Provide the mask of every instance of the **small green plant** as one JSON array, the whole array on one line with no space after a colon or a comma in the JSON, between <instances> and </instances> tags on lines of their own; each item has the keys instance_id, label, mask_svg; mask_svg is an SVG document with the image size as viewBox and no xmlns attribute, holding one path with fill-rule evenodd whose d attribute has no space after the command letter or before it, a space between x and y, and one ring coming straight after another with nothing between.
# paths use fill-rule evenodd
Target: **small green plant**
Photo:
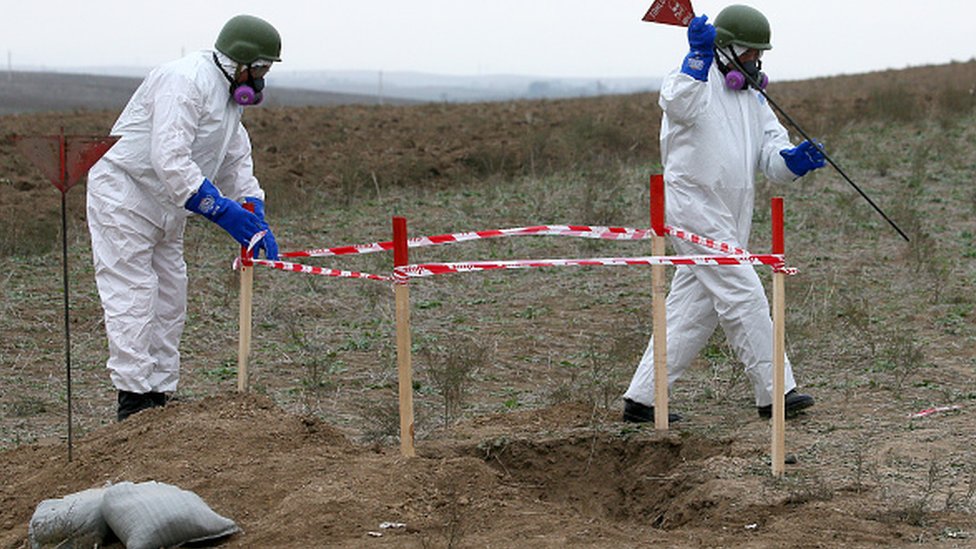
<instances>
[{"instance_id":1,"label":"small green plant","mask_svg":"<svg viewBox=\"0 0 976 549\"><path fill-rule=\"evenodd\" d=\"M350 337L345 346L338 349L329 349L320 343L311 341L299 328L295 322L289 321L287 325L292 342L298 348L297 359L301 367L301 391L306 407L310 408L321 392L332 391L336 388L335 378L345 371L346 366L339 357L339 350L359 349L358 345L364 344L362 340Z\"/></svg>"},{"instance_id":2,"label":"small green plant","mask_svg":"<svg viewBox=\"0 0 976 549\"><path fill-rule=\"evenodd\" d=\"M964 493L958 496L952 490L947 494L945 500L945 509L947 512L958 511L964 512L968 510L972 504L976 495L976 465L970 464L965 467L964 473L966 476L967 487Z\"/></svg>"},{"instance_id":3,"label":"small green plant","mask_svg":"<svg viewBox=\"0 0 976 549\"><path fill-rule=\"evenodd\" d=\"M435 543L428 533L421 537L421 544L423 548L428 549L439 548L454 549L462 546L462 539L466 532L464 517L464 505L461 497L452 486L449 496L449 501L442 508L442 525L439 530L442 543Z\"/></svg>"},{"instance_id":4,"label":"small green plant","mask_svg":"<svg viewBox=\"0 0 976 549\"><path fill-rule=\"evenodd\" d=\"M788 491L786 502L790 504L798 505L813 502L822 501L830 501L835 496L835 490L831 487L830 483L818 475L814 474L812 475L805 475L787 476L777 481L780 485Z\"/></svg>"},{"instance_id":5,"label":"small green plant","mask_svg":"<svg viewBox=\"0 0 976 549\"><path fill-rule=\"evenodd\" d=\"M212 380L219 381L226 381L235 378L237 375L237 367L236 362L232 362L229 360L219 366L209 369L203 371L204 376Z\"/></svg>"},{"instance_id":6,"label":"small green plant","mask_svg":"<svg viewBox=\"0 0 976 549\"><path fill-rule=\"evenodd\" d=\"M924 487L921 492L908 498L903 507L896 507L893 511L894 515L907 524L918 527L928 526L930 515L929 508L938 488L940 482L944 475L942 464L933 456L929 462Z\"/></svg>"},{"instance_id":7,"label":"small green plant","mask_svg":"<svg viewBox=\"0 0 976 549\"><path fill-rule=\"evenodd\" d=\"M464 400L475 372L487 366L490 348L490 343L463 337L449 345L429 345L422 348L420 353L425 365L424 371L430 385L434 387L442 399L442 416L445 426L459 415L463 407Z\"/></svg>"},{"instance_id":8,"label":"small green plant","mask_svg":"<svg viewBox=\"0 0 976 549\"><path fill-rule=\"evenodd\" d=\"M400 428L399 404L396 394L389 394L386 398L374 399L366 406L361 409L361 416L365 426L363 430L363 439L367 442L384 443L390 440L395 440L399 436Z\"/></svg>"},{"instance_id":9,"label":"small green plant","mask_svg":"<svg viewBox=\"0 0 976 549\"><path fill-rule=\"evenodd\" d=\"M549 402L556 403L574 401L605 409L609 409L624 391L626 381L633 371L647 344L647 339L650 329L640 316L629 321L615 323L608 331L608 335L595 335L587 339L584 350L558 362L560 371L568 373L568 377L555 386L548 396Z\"/></svg>"},{"instance_id":10,"label":"small green plant","mask_svg":"<svg viewBox=\"0 0 976 549\"><path fill-rule=\"evenodd\" d=\"M30 417L39 415L45 413L48 409L48 403L39 397L29 395L25 395L16 400L10 407L10 415L14 417Z\"/></svg>"},{"instance_id":11,"label":"small green plant","mask_svg":"<svg viewBox=\"0 0 976 549\"><path fill-rule=\"evenodd\" d=\"M890 332L885 340L882 351L875 363L875 370L890 374L894 383L894 389L896 393L900 393L907 380L920 371L924 366L925 354L921 344L911 334L904 330L896 328Z\"/></svg>"},{"instance_id":12,"label":"small green plant","mask_svg":"<svg viewBox=\"0 0 976 549\"><path fill-rule=\"evenodd\" d=\"M734 392L739 384L744 378L744 370L737 358L734 351L721 331L716 331L711 337L703 352L703 356L709 366L709 376L705 390L706 396L718 400L724 399Z\"/></svg>"}]
</instances>

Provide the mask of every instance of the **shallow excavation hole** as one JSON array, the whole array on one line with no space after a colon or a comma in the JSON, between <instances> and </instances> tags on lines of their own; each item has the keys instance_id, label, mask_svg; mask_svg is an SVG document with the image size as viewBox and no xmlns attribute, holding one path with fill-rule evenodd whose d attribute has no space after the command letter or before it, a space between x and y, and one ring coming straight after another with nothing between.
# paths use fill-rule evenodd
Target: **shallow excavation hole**
<instances>
[{"instance_id":1,"label":"shallow excavation hole","mask_svg":"<svg viewBox=\"0 0 976 549\"><path fill-rule=\"evenodd\" d=\"M692 503L682 496L705 482L698 464L711 457L728 451L728 443L677 435L653 436L649 438L623 437L608 433L596 433L566 437L530 439L499 437L483 441L469 450L502 474L503 481L542 501L569 507L586 516L610 521L651 523L655 527L667 529L680 527L691 518L685 507Z\"/></svg>"}]
</instances>

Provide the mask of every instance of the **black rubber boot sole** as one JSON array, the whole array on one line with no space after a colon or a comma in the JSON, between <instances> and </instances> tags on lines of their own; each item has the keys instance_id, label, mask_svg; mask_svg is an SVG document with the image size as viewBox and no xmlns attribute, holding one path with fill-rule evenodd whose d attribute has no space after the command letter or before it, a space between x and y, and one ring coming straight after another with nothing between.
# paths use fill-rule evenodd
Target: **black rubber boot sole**
<instances>
[{"instance_id":1,"label":"black rubber boot sole","mask_svg":"<svg viewBox=\"0 0 976 549\"><path fill-rule=\"evenodd\" d=\"M647 406L628 399L624 399L624 409L622 418L624 422L637 423L653 423L655 420L654 415L655 411L653 406ZM676 413L669 412L668 417L669 423L674 423L682 420L682 416Z\"/></svg>"},{"instance_id":2,"label":"black rubber boot sole","mask_svg":"<svg viewBox=\"0 0 976 549\"><path fill-rule=\"evenodd\" d=\"M118 393L118 405L117 418L120 422L132 415L141 411L157 406L155 403L151 393L137 393L119 390Z\"/></svg>"},{"instance_id":3,"label":"black rubber boot sole","mask_svg":"<svg viewBox=\"0 0 976 549\"><path fill-rule=\"evenodd\" d=\"M794 417L804 410L811 407L816 403L813 396L797 393L795 389L785 395L785 416L788 418ZM772 415L772 405L757 407L757 411L760 418L766 419L770 419Z\"/></svg>"}]
</instances>

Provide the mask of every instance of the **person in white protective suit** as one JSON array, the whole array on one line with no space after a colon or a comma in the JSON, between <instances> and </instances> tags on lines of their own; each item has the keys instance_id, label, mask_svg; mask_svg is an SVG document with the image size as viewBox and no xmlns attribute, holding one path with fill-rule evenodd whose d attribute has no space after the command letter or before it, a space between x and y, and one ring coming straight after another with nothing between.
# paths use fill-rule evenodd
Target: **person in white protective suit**
<instances>
[{"instance_id":1,"label":"person in white protective suit","mask_svg":"<svg viewBox=\"0 0 976 549\"><path fill-rule=\"evenodd\" d=\"M254 175L249 136L241 122L243 106L261 103L264 76L273 62L280 61L281 38L274 27L258 17L242 15L231 18L219 33L214 50L199 51L154 69L137 89L113 127L112 134L122 137L90 171L87 188L87 218L91 236L96 281L103 309L109 346L108 370L118 393L118 421L144 409L163 405L179 383L179 345L186 318L187 272L183 256L183 234L189 213L202 215L228 232L240 245L248 245L255 236L265 231L254 252L276 260L278 247L264 217L265 194ZM253 214L240 204L240 200L253 205Z\"/></svg>"},{"instance_id":2,"label":"person in white protective suit","mask_svg":"<svg viewBox=\"0 0 976 549\"><path fill-rule=\"evenodd\" d=\"M759 69L762 52L771 48L769 23L761 13L749 6L733 5L721 11L712 26L705 15L693 19L688 30L690 50L681 67L666 78L658 96L663 113L660 141L666 188L666 214L669 224L747 250L754 208L754 183L758 170L773 182L788 182L825 165L820 143L807 141L793 148L787 132L756 87L764 88L768 79ZM717 327L721 326L752 384L760 417L771 417L773 330L766 293L752 265L736 266L677 266L666 302L667 316L667 363L669 388L688 368ZM653 336L624 395L624 422L654 422L654 391ZM789 416L813 405L813 397L798 393L789 360L785 363L786 412ZM670 242L678 255L715 254L708 249L673 237ZM679 414L669 414L670 421L680 420Z\"/></svg>"}]
</instances>

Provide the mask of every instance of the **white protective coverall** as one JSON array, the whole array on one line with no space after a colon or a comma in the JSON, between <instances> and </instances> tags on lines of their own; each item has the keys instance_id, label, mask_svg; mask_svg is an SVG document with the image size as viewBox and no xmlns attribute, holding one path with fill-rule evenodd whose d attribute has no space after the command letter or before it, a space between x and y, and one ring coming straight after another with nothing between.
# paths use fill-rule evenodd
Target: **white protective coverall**
<instances>
[{"instance_id":1,"label":"white protective coverall","mask_svg":"<svg viewBox=\"0 0 976 549\"><path fill-rule=\"evenodd\" d=\"M671 225L748 250L754 203L754 182L759 169L773 182L787 182L797 179L778 152L791 146L788 135L761 94L752 89L737 91L727 89L717 63L713 63L705 83L675 70L660 88L659 103L663 110L660 141L666 188L666 219ZM667 316L667 359L669 388L685 371L720 324L753 385L757 407L772 404L772 326L768 302L758 275L752 265L736 266L677 266L666 302ZM648 406L654 406L653 336L623 397ZM709 249L673 237L670 242L678 255L715 254ZM788 359L784 386L787 392L796 386Z\"/></svg>"},{"instance_id":2,"label":"white protective coverall","mask_svg":"<svg viewBox=\"0 0 976 549\"><path fill-rule=\"evenodd\" d=\"M214 61L212 50L194 53L153 70L136 91L111 130L121 138L89 172L87 187L87 214L92 243L96 281L102 303L109 346L108 368L116 389L138 393L175 391L179 377L179 344L186 317L187 270L183 257L183 235L188 212L183 206L207 177L228 198L256 197L264 201L264 193L253 174L250 139L241 122L242 108L231 99L228 81ZM225 56L221 64L234 65Z\"/></svg>"}]
</instances>

